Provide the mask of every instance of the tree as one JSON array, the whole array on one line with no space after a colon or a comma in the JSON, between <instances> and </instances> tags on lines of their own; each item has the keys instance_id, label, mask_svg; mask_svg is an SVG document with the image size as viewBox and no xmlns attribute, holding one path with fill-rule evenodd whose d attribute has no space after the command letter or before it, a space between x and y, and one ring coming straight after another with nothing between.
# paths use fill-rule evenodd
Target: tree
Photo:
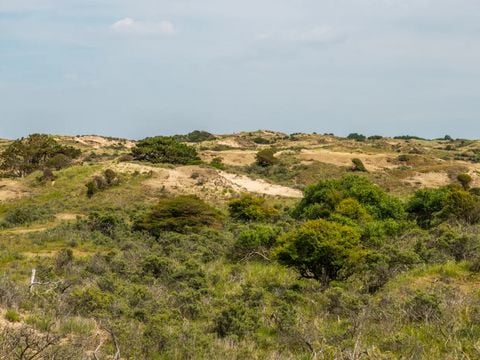
<instances>
[{"instance_id":1,"label":"tree","mask_svg":"<svg viewBox=\"0 0 480 360\"><path fill-rule=\"evenodd\" d=\"M281 264L295 268L299 272L302 277L318 280L325 284L337 278L339 273L346 264L348 259L351 254L359 249L358 244L360 239L360 235L354 228L325 220L321 219L317 220L308 221L301 226L282 236L279 240L279 245L275 252L276 256Z\"/></svg>"},{"instance_id":2,"label":"tree","mask_svg":"<svg viewBox=\"0 0 480 360\"><path fill-rule=\"evenodd\" d=\"M159 236L163 231L170 231L183 233L203 227L214 227L220 225L221 216L218 211L197 197L192 195L171 198L160 199L159 203L152 208L143 216L135 222L134 229L146 231L155 236Z\"/></svg>"},{"instance_id":3,"label":"tree","mask_svg":"<svg viewBox=\"0 0 480 360\"><path fill-rule=\"evenodd\" d=\"M172 137L157 136L144 139L137 143L136 147L132 150L132 154L135 160L152 162L153 163L163 163L182 164L182 165L195 163L200 161L197 151L194 147L184 144Z\"/></svg>"},{"instance_id":4,"label":"tree","mask_svg":"<svg viewBox=\"0 0 480 360\"><path fill-rule=\"evenodd\" d=\"M457 176L457 179L460 183L464 189L464 190L468 190L470 188L470 184L471 184L473 180L471 176L469 174L465 173L462 173Z\"/></svg>"},{"instance_id":5,"label":"tree","mask_svg":"<svg viewBox=\"0 0 480 360\"><path fill-rule=\"evenodd\" d=\"M258 166L265 167L269 167L277 163L278 159L274 156L275 153L273 149L263 149L256 154L256 163Z\"/></svg>"},{"instance_id":6,"label":"tree","mask_svg":"<svg viewBox=\"0 0 480 360\"><path fill-rule=\"evenodd\" d=\"M366 140L366 136L362 134L354 133L352 133L348 135L347 138L348 139L357 141L362 142Z\"/></svg>"},{"instance_id":7,"label":"tree","mask_svg":"<svg viewBox=\"0 0 480 360\"><path fill-rule=\"evenodd\" d=\"M353 158L352 160L353 166L353 171L364 172L368 172L366 168L361 160L357 158Z\"/></svg>"},{"instance_id":8,"label":"tree","mask_svg":"<svg viewBox=\"0 0 480 360\"><path fill-rule=\"evenodd\" d=\"M13 176L23 177L37 170L43 169L51 160L54 168L59 168L66 166L71 161L67 161L77 157L81 154L81 150L68 146L63 146L57 142L54 138L48 135L40 134L33 134L25 138L16 140L8 146L0 156L0 168L10 175Z\"/></svg>"}]
</instances>

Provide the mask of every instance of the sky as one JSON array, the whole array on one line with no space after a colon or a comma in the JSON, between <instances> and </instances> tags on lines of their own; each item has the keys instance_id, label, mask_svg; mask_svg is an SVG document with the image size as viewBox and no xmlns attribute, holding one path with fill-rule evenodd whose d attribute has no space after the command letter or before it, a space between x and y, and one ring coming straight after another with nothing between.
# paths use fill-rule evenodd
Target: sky
<instances>
[{"instance_id":1,"label":"sky","mask_svg":"<svg viewBox=\"0 0 480 360\"><path fill-rule=\"evenodd\" d=\"M58 134L98 134L131 138L184 133L197 129L219 134L245 130L268 129L286 132L324 132L344 135L355 132L371 135L415 135L434 138L446 135L465 138L480 138L480 0L112 0L0 0L0 138L15 138L36 132Z\"/></svg>"}]
</instances>

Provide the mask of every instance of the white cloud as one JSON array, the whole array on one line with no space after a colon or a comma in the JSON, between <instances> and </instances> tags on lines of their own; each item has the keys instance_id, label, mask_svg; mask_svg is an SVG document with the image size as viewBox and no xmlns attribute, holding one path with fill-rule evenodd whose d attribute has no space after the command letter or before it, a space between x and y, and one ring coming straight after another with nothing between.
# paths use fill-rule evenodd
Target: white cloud
<instances>
[{"instance_id":1,"label":"white cloud","mask_svg":"<svg viewBox=\"0 0 480 360\"><path fill-rule=\"evenodd\" d=\"M168 21L152 22L145 21L135 20L129 17L127 17L116 22L111 25L111 29L116 32L120 33L124 33L146 35L164 35L168 36L176 33L176 29L174 25Z\"/></svg>"}]
</instances>

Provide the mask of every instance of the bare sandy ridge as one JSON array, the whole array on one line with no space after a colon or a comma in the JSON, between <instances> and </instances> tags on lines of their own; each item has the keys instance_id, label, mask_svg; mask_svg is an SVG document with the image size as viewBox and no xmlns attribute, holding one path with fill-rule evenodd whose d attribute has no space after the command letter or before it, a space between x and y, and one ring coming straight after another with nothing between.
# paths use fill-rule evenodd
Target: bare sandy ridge
<instances>
[{"instance_id":1,"label":"bare sandy ridge","mask_svg":"<svg viewBox=\"0 0 480 360\"><path fill-rule=\"evenodd\" d=\"M132 172L137 171L141 173L150 173L152 177L144 181L144 185L157 189L163 189L169 192L183 194L196 194L203 198L211 199L228 197L230 193L250 192L264 195L294 198L301 198L303 193L299 190L284 186L272 184L264 180L256 180L244 175L231 174L227 172L209 168L204 168L197 166L183 166L175 168L163 168L131 163L121 163L114 166L115 170L122 172Z\"/></svg>"}]
</instances>

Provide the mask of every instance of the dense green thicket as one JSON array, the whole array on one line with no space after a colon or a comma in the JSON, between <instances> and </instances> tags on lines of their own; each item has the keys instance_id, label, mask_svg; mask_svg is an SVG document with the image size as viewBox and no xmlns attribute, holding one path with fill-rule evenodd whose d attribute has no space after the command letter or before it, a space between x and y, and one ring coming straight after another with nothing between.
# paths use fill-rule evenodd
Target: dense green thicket
<instances>
[{"instance_id":1,"label":"dense green thicket","mask_svg":"<svg viewBox=\"0 0 480 360\"><path fill-rule=\"evenodd\" d=\"M138 142L132 152L132 154L135 160L152 162L153 163L190 164L199 162L198 154L195 148L182 143L178 140L172 137L158 136L144 139Z\"/></svg>"},{"instance_id":2,"label":"dense green thicket","mask_svg":"<svg viewBox=\"0 0 480 360\"><path fill-rule=\"evenodd\" d=\"M41 170L45 167L50 167L58 170L69 165L72 159L77 158L82 152L78 149L68 146L64 146L60 144L51 136L42 134L32 134L30 136L16 140L7 147L0 155L0 167L7 175L20 177L25 176L37 170Z\"/></svg>"}]
</instances>

